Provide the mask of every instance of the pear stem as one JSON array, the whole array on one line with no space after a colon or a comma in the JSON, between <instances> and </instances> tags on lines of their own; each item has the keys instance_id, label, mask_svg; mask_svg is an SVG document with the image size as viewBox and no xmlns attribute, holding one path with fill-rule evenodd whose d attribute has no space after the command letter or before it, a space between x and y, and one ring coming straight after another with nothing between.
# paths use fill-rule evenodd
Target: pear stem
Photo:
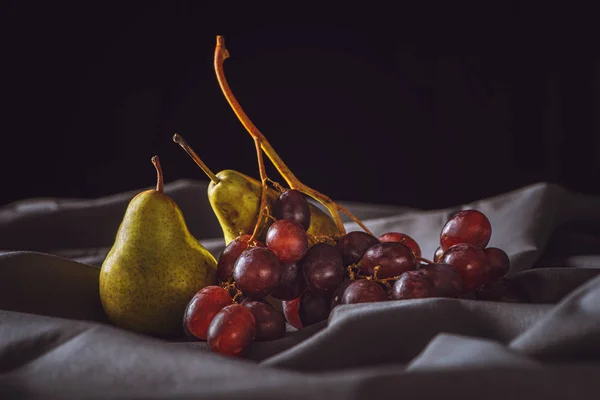
<instances>
[{"instance_id":1,"label":"pear stem","mask_svg":"<svg viewBox=\"0 0 600 400\"><path fill-rule=\"evenodd\" d=\"M251 242L253 241L258 233L262 221L265 216L267 208L267 185L268 179L264 162L261 145L259 140L255 139L255 143L259 167L259 171L261 180L261 193L259 207L259 212L258 216L250 241Z\"/></svg>"},{"instance_id":2,"label":"pear stem","mask_svg":"<svg viewBox=\"0 0 600 400\"><path fill-rule=\"evenodd\" d=\"M187 143L179 134L175 133L173 137L174 142L180 145L183 149L192 159L203 171L210 179L214 184L217 184L221 181L204 162L200 158L194 151Z\"/></svg>"},{"instance_id":3,"label":"pear stem","mask_svg":"<svg viewBox=\"0 0 600 400\"><path fill-rule=\"evenodd\" d=\"M156 191L160 193L164 193L164 182L163 173L160 162L159 158L156 154L155 156L153 156L151 160L156 170L157 174L157 178Z\"/></svg>"},{"instance_id":4,"label":"pear stem","mask_svg":"<svg viewBox=\"0 0 600 400\"><path fill-rule=\"evenodd\" d=\"M272 147L266 138L250 120L235 97L226 79L223 68L223 63L229 56L229 52L225 46L223 36L217 36L217 42L215 50L214 62L214 66L218 82L225 97L236 115L242 124L255 141L259 143L262 149L284 179L288 183L289 187L300 191L316 200L326 207L336 224L338 231L342 234L346 233L344 226L339 213L341 211L346 214L366 232L374 236L370 230L348 210L334 202L331 198L307 186L300 181L287 166Z\"/></svg>"}]
</instances>

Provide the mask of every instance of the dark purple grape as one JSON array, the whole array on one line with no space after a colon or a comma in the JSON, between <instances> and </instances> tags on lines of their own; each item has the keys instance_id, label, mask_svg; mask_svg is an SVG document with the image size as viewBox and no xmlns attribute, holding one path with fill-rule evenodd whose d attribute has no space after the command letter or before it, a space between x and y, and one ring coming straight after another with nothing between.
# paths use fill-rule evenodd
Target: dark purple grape
<instances>
[{"instance_id":1,"label":"dark purple grape","mask_svg":"<svg viewBox=\"0 0 600 400\"><path fill-rule=\"evenodd\" d=\"M335 308L338 305L342 304L342 298L345 291L348 286L355 281L347 279L342 282L335 290L332 295L331 304L331 309Z\"/></svg>"},{"instance_id":2,"label":"dark purple grape","mask_svg":"<svg viewBox=\"0 0 600 400\"><path fill-rule=\"evenodd\" d=\"M284 336L286 331L286 327L284 315L267 302L253 300L248 298L241 302L242 305L250 310L255 318L257 331L255 341L265 341L278 339Z\"/></svg>"},{"instance_id":3,"label":"dark purple grape","mask_svg":"<svg viewBox=\"0 0 600 400\"><path fill-rule=\"evenodd\" d=\"M476 299L479 300L503 302L529 302L531 301L526 291L516 283L505 279L499 279L482 287L475 292Z\"/></svg>"},{"instance_id":4,"label":"dark purple grape","mask_svg":"<svg viewBox=\"0 0 600 400\"><path fill-rule=\"evenodd\" d=\"M491 224L486 216L482 213L476 210L466 210L459 212L450 218L441 231L440 240L441 248L445 251L454 245L464 243L469 244L480 249L484 249L490 241L492 232Z\"/></svg>"},{"instance_id":5,"label":"dark purple grape","mask_svg":"<svg viewBox=\"0 0 600 400\"><path fill-rule=\"evenodd\" d=\"M459 296L463 290L462 278L459 272L453 267L447 264L436 263L436 264L423 265L418 268L418 271L424 272L433 283L437 291L437 297L449 297L454 298Z\"/></svg>"},{"instance_id":6,"label":"dark purple grape","mask_svg":"<svg viewBox=\"0 0 600 400\"><path fill-rule=\"evenodd\" d=\"M273 216L278 220L292 220L297 222L304 227L305 231L309 228L310 224L311 215L308 201L300 191L291 189L282 192L276 200L273 207Z\"/></svg>"},{"instance_id":7,"label":"dark purple grape","mask_svg":"<svg viewBox=\"0 0 600 400\"><path fill-rule=\"evenodd\" d=\"M404 272L394 284L392 290L391 298L395 300L414 299L436 297L437 291L434 284L425 273L419 270L411 271Z\"/></svg>"},{"instance_id":8,"label":"dark purple grape","mask_svg":"<svg viewBox=\"0 0 600 400\"><path fill-rule=\"evenodd\" d=\"M433 261L436 262L436 263L440 261L443 256L444 252L441 247L438 247L434 254Z\"/></svg>"},{"instance_id":9,"label":"dark purple grape","mask_svg":"<svg viewBox=\"0 0 600 400\"><path fill-rule=\"evenodd\" d=\"M343 257L343 264L346 266L352 264L358 263L366 251L373 246L379 243L378 239L362 231L352 231L343 236L337 243L336 247Z\"/></svg>"},{"instance_id":10,"label":"dark purple grape","mask_svg":"<svg viewBox=\"0 0 600 400\"><path fill-rule=\"evenodd\" d=\"M271 225L267 231L266 238L266 242L267 248L273 252L283 263L292 262L300 260L306 254L309 244L305 229L297 222L290 220L278 220Z\"/></svg>"},{"instance_id":11,"label":"dark purple grape","mask_svg":"<svg viewBox=\"0 0 600 400\"><path fill-rule=\"evenodd\" d=\"M235 263L243 251L245 251L248 247L248 242L252 235L244 234L236 238L227 245L219 257L217 268L217 274L220 281L226 283L232 275ZM264 244L256 240L253 244L259 247L265 247Z\"/></svg>"},{"instance_id":12,"label":"dark purple grape","mask_svg":"<svg viewBox=\"0 0 600 400\"><path fill-rule=\"evenodd\" d=\"M330 293L334 291L344 279L344 267L342 261L342 256L336 248L326 243L319 243L311 247L303 259L299 261L308 287L313 291Z\"/></svg>"},{"instance_id":13,"label":"dark purple grape","mask_svg":"<svg viewBox=\"0 0 600 400\"><path fill-rule=\"evenodd\" d=\"M246 296L256 299L262 298L270 294L270 292L278 286L281 278L281 266L279 261L273 252L266 248L258 247L251 247L243 252L235 264L233 274L236 285Z\"/></svg>"},{"instance_id":14,"label":"dark purple grape","mask_svg":"<svg viewBox=\"0 0 600 400\"><path fill-rule=\"evenodd\" d=\"M488 260L490 267L490 281L492 281L504 277L510 268L510 260L507 254L502 250L498 248L490 247L483 250Z\"/></svg>"},{"instance_id":15,"label":"dark purple grape","mask_svg":"<svg viewBox=\"0 0 600 400\"><path fill-rule=\"evenodd\" d=\"M484 251L466 243L462 243L453 246L446 250L442 259L442 263L448 264L455 268L460 274L462 278L464 291L469 291L474 290L488 282L489 276L489 264Z\"/></svg>"},{"instance_id":16,"label":"dark purple grape","mask_svg":"<svg viewBox=\"0 0 600 400\"><path fill-rule=\"evenodd\" d=\"M299 316L304 326L308 326L325 320L329 317L330 309L330 297L325 294L308 291L303 294L300 301Z\"/></svg>"},{"instance_id":17,"label":"dark purple grape","mask_svg":"<svg viewBox=\"0 0 600 400\"><path fill-rule=\"evenodd\" d=\"M378 237L378 240L383 243L384 242L395 242L402 243L409 247L413 252L418 259L422 255L420 247L416 241L412 238L404 233L394 232L388 232Z\"/></svg>"},{"instance_id":18,"label":"dark purple grape","mask_svg":"<svg viewBox=\"0 0 600 400\"><path fill-rule=\"evenodd\" d=\"M197 292L192 298L188 304L184 313L184 325L187 332L198 338L203 340L207 339L208 328L215 315L222 309L228 305L233 304L233 299L224 288L217 286L206 286Z\"/></svg>"},{"instance_id":19,"label":"dark purple grape","mask_svg":"<svg viewBox=\"0 0 600 400\"><path fill-rule=\"evenodd\" d=\"M300 296L306 289L306 282L298 261L282 265L282 272L279 285L271 291L271 297L280 300L291 300Z\"/></svg>"},{"instance_id":20,"label":"dark purple grape","mask_svg":"<svg viewBox=\"0 0 600 400\"><path fill-rule=\"evenodd\" d=\"M245 307L239 304L231 304L220 310L213 319L209 326L207 337L207 342L210 349L215 352L226 355L233 356L237 356L254 341L256 334L256 323L253 315L251 311Z\"/></svg>"},{"instance_id":21,"label":"dark purple grape","mask_svg":"<svg viewBox=\"0 0 600 400\"><path fill-rule=\"evenodd\" d=\"M306 291L303 295L295 299L288 301L284 301L282 304L286 320L293 326L298 329L326 320L329 316L331 299L327 295L310 291Z\"/></svg>"},{"instance_id":22,"label":"dark purple grape","mask_svg":"<svg viewBox=\"0 0 600 400\"><path fill-rule=\"evenodd\" d=\"M359 263L359 265L364 275L373 275L375 266L379 266L378 278L388 278L398 276L405 272L416 268L417 262L414 254L409 247L401 243L389 242L377 244L368 249L363 256Z\"/></svg>"},{"instance_id":23,"label":"dark purple grape","mask_svg":"<svg viewBox=\"0 0 600 400\"><path fill-rule=\"evenodd\" d=\"M387 292L382 285L371 280L363 279L352 281L352 283L346 288L342 297L342 304L351 304L373 302L388 301L388 296Z\"/></svg>"}]
</instances>

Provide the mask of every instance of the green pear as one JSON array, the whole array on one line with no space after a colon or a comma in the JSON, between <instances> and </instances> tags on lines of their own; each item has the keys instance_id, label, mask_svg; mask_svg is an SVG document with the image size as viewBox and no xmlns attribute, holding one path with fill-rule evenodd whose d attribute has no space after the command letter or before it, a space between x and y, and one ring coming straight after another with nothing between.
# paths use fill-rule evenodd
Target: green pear
<instances>
[{"instance_id":1,"label":"green pear","mask_svg":"<svg viewBox=\"0 0 600 400\"><path fill-rule=\"evenodd\" d=\"M129 330L154 336L169 337L177 336L183 334L182 321L187 304L197 291L206 286L216 284L216 259L190 234L180 209L173 199L163 193L163 178L159 160L157 156L151 159L157 171L157 188L139 193L130 201L112 247L101 267L99 283L102 306L110 320L116 325Z\"/></svg>"},{"instance_id":2,"label":"green pear","mask_svg":"<svg viewBox=\"0 0 600 400\"><path fill-rule=\"evenodd\" d=\"M241 234L252 234L258 217L262 187L259 181L240 172L233 170L224 170L214 174L180 135L175 134L173 140L178 143L211 180L208 187L208 199L223 231L225 243L228 244ZM323 211L311 203L309 203L311 214L311 222L307 232L311 235L319 236L340 235L335 222ZM267 206L271 214L272 204L278 196L278 192L271 188L267 188ZM260 239L273 221L266 219L257 234Z\"/></svg>"}]
</instances>

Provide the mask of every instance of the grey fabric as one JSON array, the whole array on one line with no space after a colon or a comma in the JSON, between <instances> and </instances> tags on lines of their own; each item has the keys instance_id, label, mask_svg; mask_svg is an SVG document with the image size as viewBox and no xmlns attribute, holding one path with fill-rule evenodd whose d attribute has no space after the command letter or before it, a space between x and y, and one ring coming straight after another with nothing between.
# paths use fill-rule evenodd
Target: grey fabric
<instances>
[{"instance_id":1,"label":"grey fabric","mask_svg":"<svg viewBox=\"0 0 600 400\"><path fill-rule=\"evenodd\" d=\"M511 303L461 299L427 299L338 306L328 320L299 331L290 330L283 339L253 344L241 358L229 358L208 352L204 342L166 341L126 332L110 325L102 312L98 292L98 268L111 245L127 203L138 190L101 199L87 200L42 199L19 202L0 208L0 342L0 398L241 398L332 399L336 398L503 399L600 399L600 230L600 199L572 193L554 185L538 184L492 198L446 210L426 211L398 207L345 203L377 234L387 231L403 231L417 239L426 257L435 251L443 224L455 210L476 207L488 216L494 229L490 245L506 249L513 263L508 279L528 293L531 303ZM217 256L223 247L220 229L207 201L205 182L179 181L166 186L166 191L180 204L192 233ZM358 229L353 223L346 223L349 230Z\"/></svg>"}]
</instances>

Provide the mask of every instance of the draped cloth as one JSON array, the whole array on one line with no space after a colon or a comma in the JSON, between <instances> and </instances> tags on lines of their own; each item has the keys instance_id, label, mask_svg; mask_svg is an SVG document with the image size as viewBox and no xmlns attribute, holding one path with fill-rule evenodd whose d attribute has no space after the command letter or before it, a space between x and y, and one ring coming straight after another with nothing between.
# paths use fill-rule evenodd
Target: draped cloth
<instances>
[{"instance_id":1,"label":"draped cloth","mask_svg":"<svg viewBox=\"0 0 600 400\"><path fill-rule=\"evenodd\" d=\"M225 357L208 351L205 342L168 341L132 333L111 325L102 311L98 290L98 270L110 247L129 201L139 190L97 199L35 199L16 202L0 208L0 398L150 398L155 399L230 398L285 399L392 398L531 399L600 399L600 198L573 193L555 185L540 183L494 197L447 209L423 210L369 204L343 203L377 235L390 231L406 232L419 243L426 258L431 258L439 243L440 228L455 211L474 207L489 217L493 231L490 246L502 248L510 255L511 267L506 279L529 295L529 303L437 298L337 306L327 320L297 331L290 328L283 339L255 343L238 358ZM167 184L164 190L181 206L190 232L217 257L224 245L221 230L206 197L207 183L183 180ZM346 221L347 230L359 229L353 222Z\"/></svg>"}]
</instances>

